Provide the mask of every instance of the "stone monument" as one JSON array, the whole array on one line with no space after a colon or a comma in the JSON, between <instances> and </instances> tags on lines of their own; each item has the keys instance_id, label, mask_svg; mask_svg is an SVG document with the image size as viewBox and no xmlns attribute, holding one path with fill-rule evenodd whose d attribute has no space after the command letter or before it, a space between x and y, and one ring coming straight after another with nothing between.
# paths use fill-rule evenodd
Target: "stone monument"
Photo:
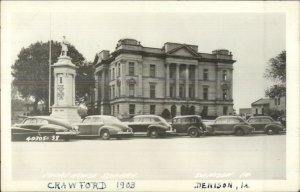
<instances>
[{"instance_id":1,"label":"stone monument","mask_svg":"<svg viewBox=\"0 0 300 192\"><path fill-rule=\"evenodd\" d=\"M75 104L75 81L76 71L77 67L72 63L71 58L67 55L68 49L68 43L64 36L61 44L62 48L60 57L58 58L58 62L53 65L54 73L54 104L52 107L52 112L51 117L58 118L66 121L71 123L80 122L81 119L77 112L78 108Z\"/></svg>"}]
</instances>

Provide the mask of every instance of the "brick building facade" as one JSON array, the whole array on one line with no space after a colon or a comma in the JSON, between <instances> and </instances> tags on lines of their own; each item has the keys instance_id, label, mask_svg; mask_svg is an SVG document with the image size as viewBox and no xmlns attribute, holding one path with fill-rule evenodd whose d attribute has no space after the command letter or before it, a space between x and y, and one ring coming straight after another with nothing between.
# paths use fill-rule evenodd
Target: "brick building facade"
<instances>
[{"instance_id":1,"label":"brick building facade","mask_svg":"<svg viewBox=\"0 0 300 192\"><path fill-rule=\"evenodd\" d=\"M227 50L215 50L211 54L198 52L198 46L192 45L173 43L165 43L162 48L153 48L141 46L141 43L133 39L120 39L114 52L104 50L97 54L94 61L95 69L95 106L98 114L110 114L116 116L122 116L140 114L154 114L161 115L164 110L168 110L172 116L186 114L199 114L203 116L216 116L226 114L228 115L233 113L232 85L233 63L232 54Z\"/></svg>"}]
</instances>

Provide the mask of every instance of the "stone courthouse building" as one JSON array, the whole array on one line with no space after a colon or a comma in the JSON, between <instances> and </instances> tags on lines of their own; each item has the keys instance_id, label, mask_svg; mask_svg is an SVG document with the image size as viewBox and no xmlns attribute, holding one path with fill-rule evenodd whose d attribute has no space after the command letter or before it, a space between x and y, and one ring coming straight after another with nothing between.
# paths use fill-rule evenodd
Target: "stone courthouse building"
<instances>
[{"instance_id":1,"label":"stone courthouse building","mask_svg":"<svg viewBox=\"0 0 300 192\"><path fill-rule=\"evenodd\" d=\"M228 115L233 114L232 83L233 65L234 61L231 53L227 50L216 50L211 53L204 53L198 52L198 45L191 45L166 42L161 48L144 47L139 41L132 39L122 39L118 41L115 51L111 53L106 49L97 54L94 61L95 69L95 106L98 114L110 114L116 116L121 116L141 114L151 114L162 115L162 111L169 111L172 116L187 114L198 114L204 116L209 116Z\"/></svg>"}]
</instances>

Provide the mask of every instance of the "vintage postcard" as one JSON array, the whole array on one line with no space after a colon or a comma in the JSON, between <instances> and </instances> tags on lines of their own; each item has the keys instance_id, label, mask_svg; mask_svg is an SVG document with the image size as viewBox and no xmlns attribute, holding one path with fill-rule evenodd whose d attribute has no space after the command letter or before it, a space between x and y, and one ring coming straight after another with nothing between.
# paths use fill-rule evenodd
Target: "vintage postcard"
<instances>
[{"instance_id":1,"label":"vintage postcard","mask_svg":"<svg viewBox=\"0 0 300 192\"><path fill-rule=\"evenodd\" d=\"M299 1L214 2L163 1L159 2L146 1L142 2L132 1L97 2L71 1L22 2L3 1L1 7L1 191L12 191L296 191L300 190L299 146Z\"/></svg>"}]
</instances>

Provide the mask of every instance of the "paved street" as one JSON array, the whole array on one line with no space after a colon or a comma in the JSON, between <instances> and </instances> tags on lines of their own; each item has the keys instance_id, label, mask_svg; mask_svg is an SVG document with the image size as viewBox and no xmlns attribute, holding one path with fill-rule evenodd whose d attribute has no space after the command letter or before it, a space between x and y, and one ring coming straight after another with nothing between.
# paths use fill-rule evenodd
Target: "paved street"
<instances>
[{"instance_id":1,"label":"paved street","mask_svg":"<svg viewBox=\"0 0 300 192\"><path fill-rule=\"evenodd\" d=\"M112 139L108 141L104 141L99 139L85 140L72 140L69 142L12 142L12 174L14 180L55 180L64 179L64 180L85 179L197 179L285 179L286 161L286 135L267 135L259 134L241 137L233 136L208 136L199 138L179 137L171 137L163 139L150 139L145 137L141 137L121 140Z\"/></svg>"}]
</instances>

